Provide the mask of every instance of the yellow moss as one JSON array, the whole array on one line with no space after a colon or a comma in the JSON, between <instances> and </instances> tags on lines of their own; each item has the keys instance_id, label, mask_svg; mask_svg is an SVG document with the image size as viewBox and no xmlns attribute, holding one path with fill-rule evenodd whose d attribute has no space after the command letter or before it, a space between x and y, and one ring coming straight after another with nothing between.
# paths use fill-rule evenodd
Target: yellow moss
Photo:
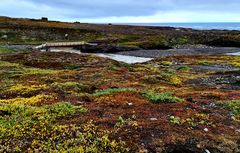
<instances>
[{"instance_id":1,"label":"yellow moss","mask_svg":"<svg viewBox=\"0 0 240 153\"><path fill-rule=\"evenodd\" d=\"M46 69L32 68L25 68L23 72L23 75L43 75L56 74L60 72L61 71L55 70Z\"/></svg>"},{"instance_id":2,"label":"yellow moss","mask_svg":"<svg viewBox=\"0 0 240 153\"><path fill-rule=\"evenodd\" d=\"M20 67L20 65L15 63L6 62L4 61L0 61L0 68L9 68Z\"/></svg>"},{"instance_id":3,"label":"yellow moss","mask_svg":"<svg viewBox=\"0 0 240 153\"><path fill-rule=\"evenodd\" d=\"M202 65L208 65L213 64L213 62L209 60L201 60L197 61L197 64Z\"/></svg>"},{"instance_id":4,"label":"yellow moss","mask_svg":"<svg viewBox=\"0 0 240 153\"><path fill-rule=\"evenodd\" d=\"M25 98L19 97L11 99L4 99L0 100L0 103L4 103L15 104L29 104L31 105L36 104L42 102L46 100L49 100L55 97L51 96L52 95L36 95L38 96L34 96L29 98Z\"/></svg>"},{"instance_id":5,"label":"yellow moss","mask_svg":"<svg viewBox=\"0 0 240 153\"><path fill-rule=\"evenodd\" d=\"M174 85L180 85L182 82L181 78L177 77L171 77L169 80L170 83Z\"/></svg>"},{"instance_id":6,"label":"yellow moss","mask_svg":"<svg viewBox=\"0 0 240 153\"><path fill-rule=\"evenodd\" d=\"M27 86L22 84L18 84L16 85L11 87L8 91L9 92L16 92L25 94L31 92L39 90L42 90L47 88L47 85L43 84L45 85L33 85Z\"/></svg>"},{"instance_id":7,"label":"yellow moss","mask_svg":"<svg viewBox=\"0 0 240 153\"><path fill-rule=\"evenodd\" d=\"M162 61L160 64L160 65L165 66L169 66L173 65L173 62L169 61Z\"/></svg>"},{"instance_id":8,"label":"yellow moss","mask_svg":"<svg viewBox=\"0 0 240 153\"><path fill-rule=\"evenodd\" d=\"M144 66L140 66L133 69L134 72L143 72L141 71L146 72L146 71L153 72L159 72L159 68L155 67L151 65L142 65Z\"/></svg>"},{"instance_id":9,"label":"yellow moss","mask_svg":"<svg viewBox=\"0 0 240 153\"><path fill-rule=\"evenodd\" d=\"M231 65L236 67L240 67L240 62L231 62L228 64L232 64Z\"/></svg>"}]
</instances>

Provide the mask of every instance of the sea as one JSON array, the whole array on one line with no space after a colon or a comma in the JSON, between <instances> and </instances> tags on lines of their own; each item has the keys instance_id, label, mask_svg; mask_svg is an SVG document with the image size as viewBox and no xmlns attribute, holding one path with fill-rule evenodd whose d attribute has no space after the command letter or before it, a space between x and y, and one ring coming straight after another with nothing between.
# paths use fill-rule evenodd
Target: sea
<instances>
[{"instance_id":1,"label":"sea","mask_svg":"<svg viewBox=\"0 0 240 153\"><path fill-rule=\"evenodd\" d=\"M240 22L216 22L214 23L126 23L127 25L144 26L165 26L169 27L184 28L190 28L198 30L240 30Z\"/></svg>"}]
</instances>

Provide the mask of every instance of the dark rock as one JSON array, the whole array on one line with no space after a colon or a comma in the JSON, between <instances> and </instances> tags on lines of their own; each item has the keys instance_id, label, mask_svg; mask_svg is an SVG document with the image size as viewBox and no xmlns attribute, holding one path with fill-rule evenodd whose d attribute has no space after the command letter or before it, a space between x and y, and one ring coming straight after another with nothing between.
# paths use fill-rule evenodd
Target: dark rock
<instances>
[{"instance_id":1,"label":"dark rock","mask_svg":"<svg viewBox=\"0 0 240 153\"><path fill-rule=\"evenodd\" d=\"M46 17L42 17L41 20L44 21L48 21L48 18Z\"/></svg>"},{"instance_id":2,"label":"dark rock","mask_svg":"<svg viewBox=\"0 0 240 153\"><path fill-rule=\"evenodd\" d=\"M209 42L206 44L212 46L225 47L240 47L240 41L238 40L234 40L219 38L221 39L217 39Z\"/></svg>"},{"instance_id":3,"label":"dark rock","mask_svg":"<svg viewBox=\"0 0 240 153\"><path fill-rule=\"evenodd\" d=\"M195 146L191 144L184 144L186 145L178 144L171 144L173 145L168 145L164 151L162 152L165 153L204 153L204 151L203 150L198 148Z\"/></svg>"},{"instance_id":4,"label":"dark rock","mask_svg":"<svg viewBox=\"0 0 240 153\"><path fill-rule=\"evenodd\" d=\"M191 103L195 103L196 101L191 97L187 98L186 100Z\"/></svg>"},{"instance_id":5,"label":"dark rock","mask_svg":"<svg viewBox=\"0 0 240 153\"><path fill-rule=\"evenodd\" d=\"M8 116L6 115L10 116L12 114L9 112L4 110L0 110L0 116Z\"/></svg>"}]
</instances>

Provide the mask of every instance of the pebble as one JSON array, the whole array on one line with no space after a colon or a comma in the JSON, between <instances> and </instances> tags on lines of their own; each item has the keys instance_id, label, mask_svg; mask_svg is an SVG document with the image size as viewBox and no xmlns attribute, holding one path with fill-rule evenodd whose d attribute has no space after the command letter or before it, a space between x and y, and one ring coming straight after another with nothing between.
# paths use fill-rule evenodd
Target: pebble
<instances>
[{"instance_id":1,"label":"pebble","mask_svg":"<svg viewBox=\"0 0 240 153\"><path fill-rule=\"evenodd\" d=\"M204 131L207 132L209 131L208 128L204 128Z\"/></svg>"},{"instance_id":2,"label":"pebble","mask_svg":"<svg viewBox=\"0 0 240 153\"><path fill-rule=\"evenodd\" d=\"M233 116L231 116L231 119L235 121L237 119Z\"/></svg>"},{"instance_id":3,"label":"pebble","mask_svg":"<svg viewBox=\"0 0 240 153\"><path fill-rule=\"evenodd\" d=\"M134 104L132 103L128 103L129 106L132 106Z\"/></svg>"},{"instance_id":4,"label":"pebble","mask_svg":"<svg viewBox=\"0 0 240 153\"><path fill-rule=\"evenodd\" d=\"M203 150L206 152L204 153L212 153L207 149Z\"/></svg>"},{"instance_id":5,"label":"pebble","mask_svg":"<svg viewBox=\"0 0 240 153\"><path fill-rule=\"evenodd\" d=\"M150 118L151 121L157 121L159 119L155 118Z\"/></svg>"}]
</instances>

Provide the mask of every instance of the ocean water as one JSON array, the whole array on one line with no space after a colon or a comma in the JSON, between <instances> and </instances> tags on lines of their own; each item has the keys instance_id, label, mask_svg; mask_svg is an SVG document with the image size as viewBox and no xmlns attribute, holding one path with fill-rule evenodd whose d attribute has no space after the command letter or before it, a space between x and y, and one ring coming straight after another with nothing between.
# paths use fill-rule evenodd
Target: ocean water
<instances>
[{"instance_id":1,"label":"ocean water","mask_svg":"<svg viewBox=\"0 0 240 153\"><path fill-rule=\"evenodd\" d=\"M236 22L232 23L228 22L223 23L224 22L220 23L128 23L128 25L146 26L161 26L174 27L178 28L181 27L186 28L190 28L200 30L214 30L212 29L221 30L240 30L240 22Z\"/></svg>"}]
</instances>

